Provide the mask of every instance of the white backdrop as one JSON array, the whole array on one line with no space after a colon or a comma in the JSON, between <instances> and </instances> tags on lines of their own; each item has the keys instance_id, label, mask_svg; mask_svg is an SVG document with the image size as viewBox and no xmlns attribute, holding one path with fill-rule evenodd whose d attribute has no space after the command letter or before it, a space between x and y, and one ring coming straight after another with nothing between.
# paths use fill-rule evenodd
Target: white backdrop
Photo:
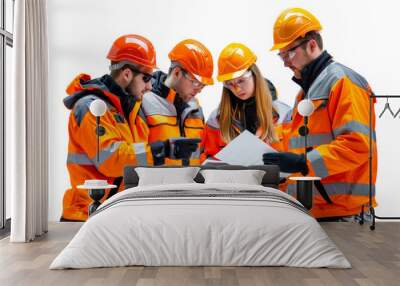
<instances>
[{"instance_id":1,"label":"white backdrop","mask_svg":"<svg viewBox=\"0 0 400 286\"><path fill-rule=\"evenodd\" d=\"M215 64L219 53L227 43L234 41L242 42L250 47L258 56L257 63L266 77L272 80L279 90L280 99L292 106L298 88L291 80L291 72L285 69L276 55L268 50L272 45L272 26L279 13L284 9L291 7L302 7L311 11L318 17L324 28L322 33L327 50L339 61L364 75L378 94L400 94L400 84L395 80L398 76L400 41L398 34L398 1L381 0L325 1L312 0L294 1L286 0L278 1L256 0L145 0L48 0L48 13L50 62L49 73L49 161L49 204L49 219L53 221L60 219L63 193L69 184L66 162L68 136L67 132L68 112L61 100L66 96L65 88L76 74L84 72L96 77L108 72L108 62L105 57L114 39L123 34L134 33L144 35L152 41L156 49L158 65L165 72L169 64L167 54L176 43L185 38L194 38L204 43L212 51ZM379 175L377 187L377 198L380 205L377 209L378 215L399 215L400 193L397 191L400 181L395 178L400 176L398 164L400 160L400 150L395 142L400 139L399 128L400 119L390 119L386 117L379 120L377 126L377 133L379 152ZM221 84L205 88L199 97L207 117L216 106L220 100ZM400 107L400 100L390 102L396 111ZM384 100L377 105L378 114L384 105Z\"/></svg>"}]
</instances>

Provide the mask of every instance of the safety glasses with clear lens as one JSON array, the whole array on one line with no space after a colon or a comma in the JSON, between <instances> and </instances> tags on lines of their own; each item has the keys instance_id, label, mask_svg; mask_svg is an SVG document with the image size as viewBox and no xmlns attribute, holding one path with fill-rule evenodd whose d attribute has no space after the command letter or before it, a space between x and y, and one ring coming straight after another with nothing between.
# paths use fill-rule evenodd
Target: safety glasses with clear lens
<instances>
[{"instance_id":1,"label":"safety glasses with clear lens","mask_svg":"<svg viewBox=\"0 0 400 286\"><path fill-rule=\"evenodd\" d=\"M250 78L252 78L253 73L249 70L242 75L242 76L238 78L226 81L223 82L223 86L229 89L231 89L237 86L241 88L243 88L246 84Z\"/></svg>"},{"instance_id":2,"label":"safety glasses with clear lens","mask_svg":"<svg viewBox=\"0 0 400 286\"><path fill-rule=\"evenodd\" d=\"M202 89L205 85L196 79L191 76L187 71L181 68L181 70L185 78L190 81L193 87L196 88L200 88Z\"/></svg>"},{"instance_id":3,"label":"safety glasses with clear lens","mask_svg":"<svg viewBox=\"0 0 400 286\"><path fill-rule=\"evenodd\" d=\"M296 54L296 49L300 47L309 41L309 39L305 39L298 44L288 50L284 52L281 52L277 54L281 59L281 60L285 61L287 59L292 60Z\"/></svg>"}]
</instances>

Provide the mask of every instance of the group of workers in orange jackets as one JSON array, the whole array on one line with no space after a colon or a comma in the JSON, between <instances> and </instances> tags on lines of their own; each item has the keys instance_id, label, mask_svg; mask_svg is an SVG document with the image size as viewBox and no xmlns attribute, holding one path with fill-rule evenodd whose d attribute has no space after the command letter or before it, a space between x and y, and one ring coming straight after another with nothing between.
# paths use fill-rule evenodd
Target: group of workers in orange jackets
<instances>
[{"instance_id":1,"label":"group of workers in orange jackets","mask_svg":"<svg viewBox=\"0 0 400 286\"><path fill-rule=\"evenodd\" d=\"M73 221L85 221L88 216L88 206L92 201L85 190L76 187L90 179L101 179L118 186L118 191L124 190L122 178L124 167L128 165L150 166L155 165L198 165L206 159L213 156L244 130L248 130L281 152L262 155L265 164L277 164L283 172L322 177L321 182L330 198L331 204L316 193L311 213L317 218L353 216L360 213L362 206L369 203L369 97L372 91L367 81L359 74L334 60L324 48L320 32L321 24L313 14L301 8L285 9L278 17L273 28L273 50L278 50L284 66L293 71L293 80L301 87L292 109L276 99L276 89L270 81L264 78L256 64L257 56L243 43L230 43L221 52L218 59L218 71L217 80L223 84L221 101L206 121L196 96L207 85L213 85L213 59L209 50L199 41L189 39L179 42L168 54L171 63L168 72L156 71L156 54L152 43L141 35L124 35L115 40L107 56L110 61L110 73L95 79L86 74L79 74L66 88L68 95L64 100L65 106L71 110L68 125L69 139L67 165L72 186L64 193L62 220ZM314 112L308 119L308 130L304 131L304 120L296 107L302 99L308 99L313 103ZM101 118L101 125L97 128L96 117L90 113L90 104L97 99L101 99L107 104L107 111ZM371 143L373 149L372 176L375 184L377 170L375 132ZM294 195L295 185L282 183L282 190ZM307 157L304 153L304 132L308 135ZM99 134L98 159L96 153ZM375 126L375 114L371 125Z\"/></svg>"}]
</instances>

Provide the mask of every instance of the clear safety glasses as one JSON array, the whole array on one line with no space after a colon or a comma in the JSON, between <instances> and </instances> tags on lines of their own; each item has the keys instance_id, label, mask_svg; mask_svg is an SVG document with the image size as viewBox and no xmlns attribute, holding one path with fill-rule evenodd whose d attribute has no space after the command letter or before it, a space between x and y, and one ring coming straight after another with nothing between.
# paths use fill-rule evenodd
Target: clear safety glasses
<instances>
[{"instance_id":1,"label":"clear safety glasses","mask_svg":"<svg viewBox=\"0 0 400 286\"><path fill-rule=\"evenodd\" d=\"M237 86L242 89L244 88L250 78L252 78L253 75L251 71L249 70L242 75L242 76L238 78L226 81L223 82L223 86L229 89L233 89L236 85Z\"/></svg>"},{"instance_id":2,"label":"clear safety glasses","mask_svg":"<svg viewBox=\"0 0 400 286\"><path fill-rule=\"evenodd\" d=\"M284 52L281 52L277 54L281 59L283 61L285 61L287 59L292 60L296 54L296 49L300 47L309 41L309 39L305 39L298 44L288 50Z\"/></svg>"},{"instance_id":3,"label":"clear safety glasses","mask_svg":"<svg viewBox=\"0 0 400 286\"><path fill-rule=\"evenodd\" d=\"M196 79L191 76L187 71L181 68L181 70L184 76L187 80L191 82L192 86L192 87L196 88L200 88L200 89L204 88L205 85Z\"/></svg>"}]
</instances>

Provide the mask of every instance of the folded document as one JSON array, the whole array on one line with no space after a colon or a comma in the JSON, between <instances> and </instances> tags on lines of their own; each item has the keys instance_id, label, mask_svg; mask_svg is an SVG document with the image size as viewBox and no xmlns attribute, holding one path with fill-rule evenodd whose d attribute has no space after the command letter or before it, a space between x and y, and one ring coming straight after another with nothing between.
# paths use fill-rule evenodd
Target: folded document
<instances>
[{"instance_id":1,"label":"folded document","mask_svg":"<svg viewBox=\"0 0 400 286\"><path fill-rule=\"evenodd\" d=\"M214 156L216 158L221 161L206 160L203 164L217 162L222 163L226 163L232 165L240 165L244 166L257 165L263 165L263 161L262 158L264 153L276 153L277 151L268 144L260 139L256 136L249 132L250 131L245 130L228 144L219 152ZM289 175L289 174L281 172L280 176L285 177Z\"/></svg>"}]
</instances>

